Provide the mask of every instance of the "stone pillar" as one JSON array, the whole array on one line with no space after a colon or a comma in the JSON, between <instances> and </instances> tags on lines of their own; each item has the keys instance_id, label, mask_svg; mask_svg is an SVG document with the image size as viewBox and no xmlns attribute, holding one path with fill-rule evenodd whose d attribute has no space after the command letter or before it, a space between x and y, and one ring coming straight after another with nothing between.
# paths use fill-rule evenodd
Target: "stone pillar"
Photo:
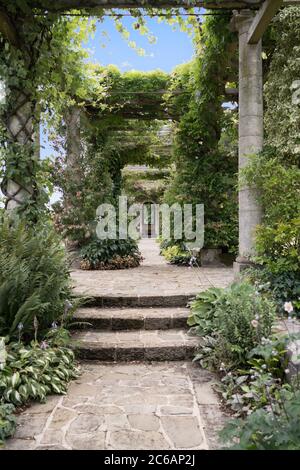
<instances>
[{"instance_id":1,"label":"stone pillar","mask_svg":"<svg viewBox=\"0 0 300 470\"><path fill-rule=\"evenodd\" d=\"M81 108L75 105L73 105L66 109L64 116L64 119L66 127L66 139L65 143L66 155L64 177L68 185L65 187L63 205L65 214L71 214L77 211L80 212L81 202L80 196L77 196L81 186L81 182L83 178L82 171L80 164L82 156L81 133ZM66 246L70 249L76 248L77 242L66 239Z\"/></svg>"},{"instance_id":2,"label":"stone pillar","mask_svg":"<svg viewBox=\"0 0 300 470\"><path fill-rule=\"evenodd\" d=\"M78 164L80 160L81 156L81 142L80 119L81 110L78 106L74 105L67 109L64 117L66 125L66 159L67 169L73 173L73 178L78 181L80 178L80 174L78 174Z\"/></svg>"},{"instance_id":3,"label":"stone pillar","mask_svg":"<svg viewBox=\"0 0 300 470\"><path fill-rule=\"evenodd\" d=\"M8 145L15 145L15 150L18 148L23 149L28 148L29 155L31 151L33 156L34 140L35 138L33 120L34 122L34 111L32 102L29 94L15 90L11 90L10 94L14 96L10 100L14 102L7 117ZM34 192L34 181L25 185L20 181L8 178L5 178L2 184L2 190L6 198L6 210L12 210L19 207L29 198L33 196ZM31 170L32 163L29 158L26 170L30 176ZM8 167L9 172L13 166L14 162L9 162ZM15 165L18 166L17 155Z\"/></svg>"},{"instance_id":4,"label":"stone pillar","mask_svg":"<svg viewBox=\"0 0 300 470\"><path fill-rule=\"evenodd\" d=\"M263 85L262 62L262 44L260 40L258 44L248 44L248 33L253 20L254 15L250 10L245 10L235 14L234 19L234 26L238 30L239 38L239 171L247 165L250 159L249 155L257 153L261 151L263 146ZM234 266L237 273L250 264L249 258L255 254L254 244L255 238L255 230L257 225L261 223L262 211L257 199L257 189L252 187L248 187L244 186L240 186L239 193L239 255Z\"/></svg>"}]
</instances>

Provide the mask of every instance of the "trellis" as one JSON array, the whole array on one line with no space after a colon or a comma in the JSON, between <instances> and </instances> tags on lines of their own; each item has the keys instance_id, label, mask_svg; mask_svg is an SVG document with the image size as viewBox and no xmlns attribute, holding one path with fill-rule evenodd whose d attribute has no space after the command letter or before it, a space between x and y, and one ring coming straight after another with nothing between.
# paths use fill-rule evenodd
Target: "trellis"
<instances>
[{"instance_id":1,"label":"trellis","mask_svg":"<svg viewBox=\"0 0 300 470\"><path fill-rule=\"evenodd\" d=\"M240 169L248 164L249 154L259 152L263 146L263 102L262 79L262 37L271 20L281 6L288 5L300 5L300 0L285 1L281 0L226 0L220 1L200 0L66 0L32 0L31 5L35 13L47 15L54 12L64 14L72 8L87 13L93 13L113 8L120 9L129 9L136 12L140 8L154 8L154 12L166 8L180 8L203 7L219 10L234 10L233 15L232 27L238 31L239 41L239 165ZM239 255L236 265L237 270L248 265L250 256L254 253L254 230L261 220L261 210L257 201L255 188L241 187L239 195ZM14 141L33 141L32 114L32 105L29 97L24 93L26 101L20 108L20 97L16 97L14 109L7 121L7 126ZM6 1L0 0L0 31L9 42L22 50L15 27L15 18L11 18ZM7 188L11 183L13 190L7 189L7 194L11 197L14 203L8 205L11 207L20 202L23 188L14 187L15 182L8 183ZM23 19L23 27L26 28L26 19Z\"/></svg>"}]
</instances>

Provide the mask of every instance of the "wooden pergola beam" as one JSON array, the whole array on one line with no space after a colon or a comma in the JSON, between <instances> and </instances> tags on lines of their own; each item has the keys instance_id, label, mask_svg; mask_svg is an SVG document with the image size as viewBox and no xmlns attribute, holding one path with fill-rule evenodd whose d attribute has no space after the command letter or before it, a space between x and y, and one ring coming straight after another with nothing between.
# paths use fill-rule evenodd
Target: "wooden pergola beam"
<instances>
[{"instance_id":1,"label":"wooden pergola beam","mask_svg":"<svg viewBox=\"0 0 300 470\"><path fill-rule=\"evenodd\" d=\"M229 10L234 9L251 8L258 9L262 4L264 0L179 0L55 0L33 0L31 3L31 7L51 12L61 12L73 9L80 10L89 10L97 8L109 9L113 8L122 9L134 9L151 7L152 8L183 8L202 7L210 9L227 9Z\"/></svg>"},{"instance_id":2,"label":"wooden pergola beam","mask_svg":"<svg viewBox=\"0 0 300 470\"><path fill-rule=\"evenodd\" d=\"M251 27L249 31L248 40L248 44L256 44L262 39L263 35L271 21L278 11L283 4L283 0L266 0L262 5L256 15L254 19Z\"/></svg>"}]
</instances>

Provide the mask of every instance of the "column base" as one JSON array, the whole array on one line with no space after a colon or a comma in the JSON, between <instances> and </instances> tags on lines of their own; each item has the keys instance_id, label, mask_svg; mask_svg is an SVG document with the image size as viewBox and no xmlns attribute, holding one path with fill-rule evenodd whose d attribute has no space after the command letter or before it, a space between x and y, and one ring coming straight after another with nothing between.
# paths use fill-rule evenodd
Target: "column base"
<instances>
[{"instance_id":1,"label":"column base","mask_svg":"<svg viewBox=\"0 0 300 470\"><path fill-rule=\"evenodd\" d=\"M248 269L255 266L255 264L248 259L246 258L241 257L237 257L236 261L233 264L233 268L234 274L236 277L240 274L247 269Z\"/></svg>"}]
</instances>

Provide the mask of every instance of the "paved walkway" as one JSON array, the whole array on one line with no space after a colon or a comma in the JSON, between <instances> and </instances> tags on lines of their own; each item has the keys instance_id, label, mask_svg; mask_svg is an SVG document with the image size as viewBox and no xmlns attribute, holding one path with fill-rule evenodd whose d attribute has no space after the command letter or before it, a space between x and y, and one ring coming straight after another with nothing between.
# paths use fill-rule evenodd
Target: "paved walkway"
<instances>
[{"instance_id":1,"label":"paved walkway","mask_svg":"<svg viewBox=\"0 0 300 470\"><path fill-rule=\"evenodd\" d=\"M54 396L48 399L46 404L34 404L18 418L19 425L15 437L7 441L6 449L104 449L111 450L136 449L212 449L217 447L217 432L222 426L225 418L220 411L217 397L212 390L213 376L192 363L177 362L165 363L141 364L132 363L126 364L95 364L83 363L83 375L70 385L67 397Z\"/></svg>"},{"instance_id":2,"label":"paved walkway","mask_svg":"<svg viewBox=\"0 0 300 470\"><path fill-rule=\"evenodd\" d=\"M224 423L225 417L221 410L219 400L213 389L215 376L186 359L193 356L198 339L187 334L186 319L188 311L180 302L210 285L224 286L232 280L232 271L226 268L202 269L168 266L158 253L158 247L152 239L141 242L141 247L145 260L142 267L125 271L73 272L77 292L81 294L87 293L95 295L96 306L85 306L76 315L90 322L93 328L88 331L78 332L74 336L82 342L80 358L100 359L112 362L82 361L82 375L70 384L67 395L48 397L46 404L34 404L18 416L18 425L15 437L7 441L5 449L105 449L109 450L150 449L213 449L218 447L217 433ZM102 298L113 300L114 309L99 303ZM132 305L124 307L118 302L131 298ZM138 306L141 298L146 299L146 305ZM167 305L175 300L180 303ZM135 358L140 362L132 362Z\"/></svg>"},{"instance_id":3,"label":"paved walkway","mask_svg":"<svg viewBox=\"0 0 300 470\"><path fill-rule=\"evenodd\" d=\"M182 267L167 264L165 260L159 255L159 245L152 239L145 239L140 242L140 246L144 260L140 267L126 270L106 271L90 271L74 270L71 275L75 282L75 292L93 296L109 296L114 297L139 296L151 297L159 295L169 296L174 295L181 295L192 296L196 294L201 290L204 290L213 285L219 287L224 287L232 281L233 277L233 272L231 268L208 267L202 268L196 268Z\"/></svg>"}]
</instances>

